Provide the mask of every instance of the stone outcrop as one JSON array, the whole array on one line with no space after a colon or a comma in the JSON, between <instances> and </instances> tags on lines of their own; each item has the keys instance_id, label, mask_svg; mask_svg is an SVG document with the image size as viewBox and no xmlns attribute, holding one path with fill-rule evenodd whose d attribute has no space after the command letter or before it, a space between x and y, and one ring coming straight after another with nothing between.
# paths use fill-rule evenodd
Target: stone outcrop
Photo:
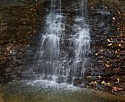
<instances>
[{"instance_id":1,"label":"stone outcrop","mask_svg":"<svg viewBox=\"0 0 125 102\"><path fill-rule=\"evenodd\" d=\"M99 1L89 5L89 19L91 31L91 45L92 53L91 64L91 68L87 69L88 76L87 74L86 76L86 80L88 80L87 85L89 82L89 85L95 88L111 92L115 94L125 94L125 70L125 28L124 30L125 22L125 12L123 8L118 3L112 2L111 6L108 0L106 3L106 1L105 2ZM122 3L122 2L123 1L119 2Z\"/></svg>"},{"instance_id":2,"label":"stone outcrop","mask_svg":"<svg viewBox=\"0 0 125 102\"><path fill-rule=\"evenodd\" d=\"M0 7L0 83L7 82L11 80L19 78L18 76L19 76L22 70L26 70L28 67L32 66L33 62L33 58L35 55L35 53L37 45L37 40L35 39L39 39L38 31L40 27L43 23L41 19L44 17L44 12L46 12L45 8L48 6L47 0L46 2L41 3L37 2L33 4L27 5L17 6L13 5L15 6Z\"/></svg>"}]
</instances>

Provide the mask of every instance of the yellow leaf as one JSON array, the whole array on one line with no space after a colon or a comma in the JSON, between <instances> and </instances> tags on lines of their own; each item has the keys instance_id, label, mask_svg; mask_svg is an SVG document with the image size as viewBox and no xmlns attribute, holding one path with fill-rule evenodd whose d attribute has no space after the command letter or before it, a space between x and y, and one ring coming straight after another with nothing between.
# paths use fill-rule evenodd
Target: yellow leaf
<instances>
[{"instance_id":1,"label":"yellow leaf","mask_svg":"<svg viewBox=\"0 0 125 102\"><path fill-rule=\"evenodd\" d=\"M123 46L120 44L118 44L118 46Z\"/></svg>"}]
</instances>

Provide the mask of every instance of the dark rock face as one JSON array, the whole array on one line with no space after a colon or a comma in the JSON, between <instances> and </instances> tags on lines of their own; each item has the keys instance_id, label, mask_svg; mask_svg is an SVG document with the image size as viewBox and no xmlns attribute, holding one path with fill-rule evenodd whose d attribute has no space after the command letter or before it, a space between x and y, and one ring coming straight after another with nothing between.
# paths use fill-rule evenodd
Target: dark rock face
<instances>
[{"instance_id":1,"label":"dark rock face","mask_svg":"<svg viewBox=\"0 0 125 102\"><path fill-rule=\"evenodd\" d=\"M92 48L91 68L87 69L87 73L85 73L89 75L86 75L87 85L89 82L89 85L95 88L108 91L117 94L124 94L125 90L124 86L125 84L125 73L124 67L125 65L124 61L125 59L125 33L125 29L123 29L125 24L124 13L124 12L119 6L113 7L115 8L108 6L111 4L100 2L98 2L93 5L89 6L89 19L91 31L91 50Z\"/></svg>"},{"instance_id":2,"label":"dark rock face","mask_svg":"<svg viewBox=\"0 0 125 102\"><path fill-rule=\"evenodd\" d=\"M7 82L14 79L16 80L19 79L20 73L23 71L21 70L26 70L32 67L33 67L34 61L33 63L33 58L34 58L38 42L39 37L38 33L39 35L38 31L43 22L42 22L41 18L44 17L44 12L46 12L46 10L45 10L48 5L48 3L47 1L42 3L39 2L29 5L18 6L0 7L0 83Z\"/></svg>"}]
</instances>

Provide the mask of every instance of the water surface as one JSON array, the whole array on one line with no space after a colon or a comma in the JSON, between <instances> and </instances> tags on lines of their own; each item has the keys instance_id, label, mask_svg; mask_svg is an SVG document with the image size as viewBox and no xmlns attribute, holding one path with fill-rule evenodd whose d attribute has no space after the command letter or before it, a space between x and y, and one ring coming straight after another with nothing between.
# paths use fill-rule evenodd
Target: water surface
<instances>
[{"instance_id":1,"label":"water surface","mask_svg":"<svg viewBox=\"0 0 125 102\"><path fill-rule=\"evenodd\" d=\"M54 82L50 81L45 81L37 80L35 81L30 81L16 82L12 82L8 84L1 86L0 93L0 102L125 102L123 101L118 101L118 96L117 98L112 95L105 93L98 92L93 90L83 89L66 84L58 84Z\"/></svg>"}]
</instances>

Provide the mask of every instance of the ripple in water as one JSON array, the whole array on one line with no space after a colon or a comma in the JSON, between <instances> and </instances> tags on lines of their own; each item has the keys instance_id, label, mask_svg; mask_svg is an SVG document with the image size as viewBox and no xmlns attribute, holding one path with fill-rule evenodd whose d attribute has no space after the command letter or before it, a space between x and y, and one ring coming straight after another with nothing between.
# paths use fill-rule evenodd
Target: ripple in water
<instances>
[{"instance_id":1,"label":"ripple in water","mask_svg":"<svg viewBox=\"0 0 125 102\"><path fill-rule=\"evenodd\" d=\"M27 82L27 85L31 85L38 88L43 87L41 88L50 89L63 90L68 90L75 91L81 89L78 87L74 86L70 84L64 83L56 83L55 81L43 80L34 80L36 81L31 81Z\"/></svg>"}]
</instances>

